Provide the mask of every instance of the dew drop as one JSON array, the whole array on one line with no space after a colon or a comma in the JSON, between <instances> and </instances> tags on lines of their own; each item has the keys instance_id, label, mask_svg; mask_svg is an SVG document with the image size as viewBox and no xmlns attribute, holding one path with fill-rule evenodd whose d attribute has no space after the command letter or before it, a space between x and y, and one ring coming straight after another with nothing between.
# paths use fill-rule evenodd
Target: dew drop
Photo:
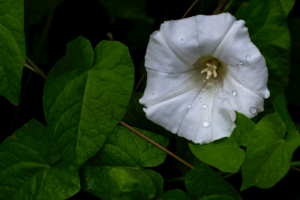
<instances>
[{"instance_id":1,"label":"dew drop","mask_svg":"<svg viewBox=\"0 0 300 200\"><path fill-rule=\"evenodd\" d=\"M244 82L246 81L242 81L242 84L246 83Z\"/></svg>"},{"instance_id":2,"label":"dew drop","mask_svg":"<svg viewBox=\"0 0 300 200\"><path fill-rule=\"evenodd\" d=\"M250 107L249 109L250 113L255 114L257 111L258 110L254 107Z\"/></svg>"},{"instance_id":3,"label":"dew drop","mask_svg":"<svg viewBox=\"0 0 300 200\"><path fill-rule=\"evenodd\" d=\"M201 98L199 98L199 102L200 102L204 99Z\"/></svg>"},{"instance_id":4,"label":"dew drop","mask_svg":"<svg viewBox=\"0 0 300 200\"><path fill-rule=\"evenodd\" d=\"M238 94L237 90L232 90L232 94L235 96L239 95Z\"/></svg>"},{"instance_id":5,"label":"dew drop","mask_svg":"<svg viewBox=\"0 0 300 200\"><path fill-rule=\"evenodd\" d=\"M242 79L246 78L244 77L246 76L242 76Z\"/></svg>"},{"instance_id":6,"label":"dew drop","mask_svg":"<svg viewBox=\"0 0 300 200\"><path fill-rule=\"evenodd\" d=\"M209 122L208 121L204 121L203 124L204 127L208 127L209 126Z\"/></svg>"},{"instance_id":7,"label":"dew drop","mask_svg":"<svg viewBox=\"0 0 300 200\"><path fill-rule=\"evenodd\" d=\"M189 103L188 108L191 108L191 105Z\"/></svg>"},{"instance_id":8,"label":"dew drop","mask_svg":"<svg viewBox=\"0 0 300 200\"><path fill-rule=\"evenodd\" d=\"M205 93L206 91L206 89L204 88L200 90L202 91L200 92Z\"/></svg>"},{"instance_id":9,"label":"dew drop","mask_svg":"<svg viewBox=\"0 0 300 200\"><path fill-rule=\"evenodd\" d=\"M245 63L240 61L239 64L239 65L243 65Z\"/></svg>"},{"instance_id":10,"label":"dew drop","mask_svg":"<svg viewBox=\"0 0 300 200\"><path fill-rule=\"evenodd\" d=\"M258 105L258 102L254 103L257 105Z\"/></svg>"},{"instance_id":11,"label":"dew drop","mask_svg":"<svg viewBox=\"0 0 300 200\"><path fill-rule=\"evenodd\" d=\"M181 36L180 41L183 42L184 40L183 36L182 38Z\"/></svg>"},{"instance_id":12,"label":"dew drop","mask_svg":"<svg viewBox=\"0 0 300 200\"><path fill-rule=\"evenodd\" d=\"M247 62L250 62L252 59L250 55L247 55L245 58L246 63Z\"/></svg>"},{"instance_id":13,"label":"dew drop","mask_svg":"<svg viewBox=\"0 0 300 200\"><path fill-rule=\"evenodd\" d=\"M173 60L171 61L174 63L177 61Z\"/></svg>"},{"instance_id":14,"label":"dew drop","mask_svg":"<svg viewBox=\"0 0 300 200\"><path fill-rule=\"evenodd\" d=\"M265 98L268 98L270 95L270 91L268 89L265 93Z\"/></svg>"},{"instance_id":15,"label":"dew drop","mask_svg":"<svg viewBox=\"0 0 300 200\"><path fill-rule=\"evenodd\" d=\"M167 84L169 85L169 81Z\"/></svg>"},{"instance_id":16,"label":"dew drop","mask_svg":"<svg viewBox=\"0 0 300 200\"><path fill-rule=\"evenodd\" d=\"M153 90L152 95L155 95L155 92Z\"/></svg>"},{"instance_id":17,"label":"dew drop","mask_svg":"<svg viewBox=\"0 0 300 200\"><path fill-rule=\"evenodd\" d=\"M228 99L227 98L226 93L223 91L219 93L218 98L222 100Z\"/></svg>"},{"instance_id":18,"label":"dew drop","mask_svg":"<svg viewBox=\"0 0 300 200\"><path fill-rule=\"evenodd\" d=\"M172 65L168 64L169 67Z\"/></svg>"},{"instance_id":19,"label":"dew drop","mask_svg":"<svg viewBox=\"0 0 300 200\"><path fill-rule=\"evenodd\" d=\"M205 104L201 107L204 109L208 108L207 107L207 105Z\"/></svg>"}]
</instances>

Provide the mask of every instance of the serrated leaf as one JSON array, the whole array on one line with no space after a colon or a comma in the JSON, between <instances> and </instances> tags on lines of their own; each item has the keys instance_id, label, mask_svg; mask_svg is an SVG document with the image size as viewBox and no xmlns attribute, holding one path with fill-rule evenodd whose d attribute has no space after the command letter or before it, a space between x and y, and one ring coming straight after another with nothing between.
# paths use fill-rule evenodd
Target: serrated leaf
<instances>
[{"instance_id":1,"label":"serrated leaf","mask_svg":"<svg viewBox=\"0 0 300 200\"><path fill-rule=\"evenodd\" d=\"M198 199L209 196L214 195L225 195L233 198L237 200L242 200L241 196L239 194L232 185L231 185L225 180L216 172L209 167L209 166L205 164L201 164L200 166L191 171L187 173L185 181L185 185L188 192L188 193L194 197L194 199Z\"/></svg>"},{"instance_id":2,"label":"serrated leaf","mask_svg":"<svg viewBox=\"0 0 300 200\"><path fill-rule=\"evenodd\" d=\"M125 0L127 1L121 0L109 0L111 1L103 0L98 0L98 2L102 4L107 10L115 15L120 18L135 21L142 21L147 22L151 24L154 20L148 16L145 10L146 3L145 0Z\"/></svg>"},{"instance_id":3,"label":"serrated leaf","mask_svg":"<svg viewBox=\"0 0 300 200\"><path fill-rule=\"evenodd\" d=\"M193 200L193 198L189 195L182 191L178 189L173 189L175 190L169 190L163 195L162 200Z\"/></svg>"},{"instance_id":4,"label":"serrated leaf","mask_svg":"<svg viewBox=\"0 0 300 200\"><path fill-rule=\"evenodd\" d=\"M111 132L120 121L126 112L126 106L129 102L133 86L134 72L134 67L128 51L128 48L119 42L111 42L103 41L97 45L94 51L89 41L81 36L67 45L67 52L65 56L57 62L50 72L47 79L44 90L43 102L45 115L49 130L61 153L63 161L68 164L70 170L75 171L79 169L81 165L94 155L101 148Z\"/></svg>"},{"instance_id":5,"label":"serrated leaf","mask_svg":"<svg viewBox=\"0 0 300 200\"><path fill-rule=\"evenodd\" d=\"M22 199L33 200L47 199L51 200L64 199L71 197L80 190L80 185L78 173L71 173L64 169L58 167L52 164L58 161L60 157L57 150L51 141L51 139L46 127L34 120L31 120L19 129L11 136L6 139L0 146L0 200L18 200Z\"/></svg>"},{"instance_id":6,"label":"serrated leaf","mask_svg":"<svg viewBox=\"0 0 300 200\"><path fill-rule=\"evenodd\" d=\"M120 199L124 200L137 199L150 199L154 197L156 193L155 183L153 181L151 176L148 175L150 170L144 171L143 169L128 167L121 167L99 166L84 166L81 170L81 175L82 189L87 192L89 192L100 198L104 200L109 199Z\"/></svg>"},{"instance_id":7,"label":"serrated leaf","mask_svg":"<svg viewBox=\"0 0 300 200\"><path fill-rule=\"evenodd\" d=\"M88 161L89 164L94 165L119 166L136 167L153 167L158 165L162 163L166 158L167 154L141 137L122 126L118 126L114 131L109 137L104 146L100 150L93 158ZM135 129L159 144L164 147L167 148L169 141L165 138L159 135L146 131L135 128Z\"/></svg>"},{"instance_id":8,"label":"serrated leaf","mask_svg":"<svg viewBox=\"0 0 300 200\"><path fill-rule=\"evenodd\" d=\"M235 122L237 126L234 130L232 134L229 138L224 138L220 139L208 144L201 145L195 144L191 142L188 143L191 150L196 157L202 161L210 165L215 167L224 172L234 173L238 171L244 160L245 156L244 150L238 147L242 145L247 144L248 137L251 137L251 132L254 127L254 123L249 119L245 116L239 113L236 113L237 118Z\"/></svg>"},{"instance_id":9,"label":"serrated leaf","mask_svg":"<svg viewBox=\"0 0 300 200\"><path fill-rule=\"evenodd\" d=\"M1 51L0 56L0 95L8 99L13 105L17 106L19 103L19 99L21 90L21 86L22 74L24 66L26 54L24 28L24 6L22 0L2 0L0 4L0 34L1 42L0 47Z\"/></svg>"},{"instance_id":10,"label":"serrated leaf","mask_svg":"<svg viewBox=\"0 0 300 200\"><path fill-rule=\"evenodd\" d=\"M147 119L144 111L143 110L143 106L139 103L139 99L143 96L143 93L137 92L136 92L128 105L126 114L122 120L123 121L128 124L135 127L148 131L161 135L166 138L171 139L175 137L175 134L172 133L160 126Z\"/></svg>"},{"instance_id":11,"label":"serrated leaf","mask_svg":"<svg viewBox=\"0 0 300 200\"><path fill-rule=\"evenodd\" d=\"M186 162L190 164L194 167L198 167L199 165L203 163L203 162L198 159L191 151L189 147L188 142L185 138L181 137L176 137L176 152L175 152L178 157L183 158ZM176 165L178 169L179 169L183 176L185 176L187 172L189 172L191 169L177 160L174 159Z\"/></svg>"},{"instance_id":12,"label":"serrated leaf","mask_svg":"<svg viewBox=\"0 0 300 200\"><path fill-rule=\"evenodd\" d=\"M285 20L287 15L292 7L289 0L289 3L282 3L286 0L252 0L240 6L235 16L238 19L242 19L246 21L246 27L248 27L251 40L258 48L266 60L269 75L268 86L271 95L269 100L266 101L265 109L269 108L274 97L283 92L289 81L290 63L290 52L291 44L289 31Z\"/></svg>"},{"instance_id":13,"label":"serrated leaf","mask_svg":"<svg viewBox=\"0 0 300 200\"><path fill-rule=\"evenodd\" d=\"M251 186L254 186L262 188L269 188L276 184L289 170L293 152L300 144L300 137L298 132L296 131L291 132L285 137L286 128L284 123L278 114L274 113L265 116L255 127L252 133L251 141L247 147L246 156L245 160L241 168L243 178L243 182L241 187L241 191L245 190Z\"/></svg>"},{"instance_id":14,"label":"serrated leaf","mask_svg":"<svg viewBox=\"0 0 300 200\"><path fill-rule=\"evenodd\" d=\"M276 112L278 113L285 124L286 126L286 131L289 132L290 132L296 129L296 127L292 120L292 119L287 109L287 103L284 94L279 94L281 95L276 96L274 100L273 105L275 109Z\"/></svg>"}]
</instances>

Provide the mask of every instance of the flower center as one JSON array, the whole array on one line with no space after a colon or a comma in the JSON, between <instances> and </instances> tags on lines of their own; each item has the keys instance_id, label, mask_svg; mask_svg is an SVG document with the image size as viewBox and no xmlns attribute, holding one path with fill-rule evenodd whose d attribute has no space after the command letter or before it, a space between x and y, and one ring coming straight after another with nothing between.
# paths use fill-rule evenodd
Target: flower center
<instances>
[{"instance_id":1,"label":"flower center","mask_svg":"<svg viewBox=\"0 0 300 200\"><path fill-rule=\"evenodd\" d=\"M214 78L215 77L217 77L217 72L218 66L219 68L221 64L220 63L217 59L214 58L210 60L206 63L207 68L203 69L201 72L201 74L206 73L207 73L206 79L209 80L209 79L213 73Z\"/></svg>"}]
</instances>

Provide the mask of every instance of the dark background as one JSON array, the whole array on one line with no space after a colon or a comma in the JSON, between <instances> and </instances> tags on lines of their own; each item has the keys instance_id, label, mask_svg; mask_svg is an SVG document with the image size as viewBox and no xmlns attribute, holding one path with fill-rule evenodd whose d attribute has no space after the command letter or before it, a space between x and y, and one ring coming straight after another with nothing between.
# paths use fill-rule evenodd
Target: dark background
<instances>
[{"instance_id":1,"label":"dark background","mask_svg":"<svg viewBox=\"0 0 300 200\"><path fill-rule=\"evenodd\" d=\"M66 0L56 8L49 28L45 35L45 28L49 14L48 12L38 23L32 25L30 20L33 18L31 8L32 5L25 0L25 28L27 51L27 55L47 74L55 63L66 54L66 44L81 35L90 40L94 48L101 40L109 40L107 33L112 33L114 40L119 41L127 45L136 68L136 84L144 71L143 62L149 37L153 31L157 30L163 21L180 19L194 1L192 0L147 0L145 8L147 15L155 20L153 24L141 21L134 21L110 16L106 9L96 0ZM2 119L0 123L2 128L0 142L1 142L30 119L34 118L46 125L43 110L42 101L44 82L43 78L25 68L24 67L21 96L19 106L15 107L4 98L0 97ZM261 189L252 187L241 193L243 199L300 199L300 172L290 170L288 174L277 184L273 187L269 189ZM172 157L168 156L163 164L152 169L160 173L164 179L181 177L181 174L175 165ZM211 14L216 8L218 4L218 0L204 0L198 2L194 8L188 13L187 17L199 14ZM239 191L242 181L241 173L238 173L226 179ZM300 108L292 103L288 103L288 109L293 119L300 122L299 118ZM164 183L164 191L178 188L186 192L184 182L178 183ZM82 191L69 199L99 199L91 194ZM288 18L299 16L300 4L298 0ZM172 138L168 149L173 152L176 152L175 142ZM300 160L300 150L298 149L294 154L293 160ZM143 84L139 91L143 92ZM42 46L41 41L44 35L44 39Z\"/></svg>"}]
</instances>

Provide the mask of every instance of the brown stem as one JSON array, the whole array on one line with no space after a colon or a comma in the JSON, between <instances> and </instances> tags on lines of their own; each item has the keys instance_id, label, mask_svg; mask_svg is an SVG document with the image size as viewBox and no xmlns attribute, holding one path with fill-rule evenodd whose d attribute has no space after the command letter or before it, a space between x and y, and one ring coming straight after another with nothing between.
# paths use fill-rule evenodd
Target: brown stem
<instances>
[{"instance_id":1,"label":"brown stem","mask_svg":"<svg viewBox=\"0 0 300 200\"><path fill-rule=\"evenodd\" d=\"M134 129L133 128L122 121L119 123L125 127L138 135L152 144L163 151L170 155L185 165L192 169L194 169L194 167L185 161L168 150L152 140L141 133Z\"/></svg>"},{"instance_id":2,"label":"brown stem","mask_svg":"<svg viewBox=\"0 0 300 200\"><path fill-rule=\"evenodd\" d=\"M194 2L189 8L186 12L182 17L181 19L183 19L193 7L198 1L199 0L195 0Z\"/></svg>"},{"instance_id":3,"label":"brown stem","mask_svg":"<svg viewBox=\"0 0 300 200\"><path fill-rule=\"evenodd\" d=\"M290 166L290 169L294 171L300 172L300 169L296 168L297 167Z\"/></svg>"},{"instance_id":4,"label":"brown stem","mask_svg":"<svg viewBox=\"0 0 300 200\"><path fill-rule=\"evenodd\" d=\"M34 72L39 75L39 73L32 67L26 63L24 63L24 67L25 67L30 70Z\"/></svg>"},{"instance_id":5,"label":"brown stem","mask_svg":"<svg viewBox=\"0 0 300 200\"><path fill-rule=\"evenodd\" d=\"M43 71L39 69L31 60L31 58L30 60L27 56L26 59L31 65L38 73L40 75L41 75L46 81L47 75L46 75L42 72Z\"/></svg>"},{"instance_id":6,"label":"brown stem","mask_svg":"<svg viewBox=\"0 0 300 200\"><path fill-rule=\"evenodd\" d=\"M146 75L147 73L147 71L145 71L145 72L134 89L133 94L132 92L131 100L137 90L142 81ZM194 2L185 13L182 17L181 19L183 19L193 7L198 1L199 0L195 0Z\"/></svg>"}]
</instances>

